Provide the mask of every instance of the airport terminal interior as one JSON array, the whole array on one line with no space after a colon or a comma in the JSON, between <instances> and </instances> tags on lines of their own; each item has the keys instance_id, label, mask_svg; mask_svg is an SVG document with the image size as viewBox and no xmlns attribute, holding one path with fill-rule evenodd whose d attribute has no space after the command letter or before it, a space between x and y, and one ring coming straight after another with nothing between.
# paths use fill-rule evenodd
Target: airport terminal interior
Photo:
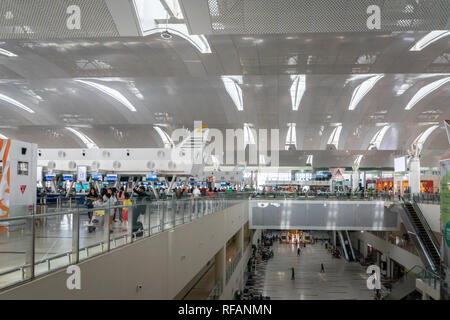
<instances>
[{"instance_id":1,"label":"airport terminal interior","mask_svg":"<svg viewBox=\"0 0 450 320\"><path fill-rule=\"evenodd\" d=\"M297 300L449 300L450 289L450 1L444 0L77 0L0 0L0 299Z\"/></svg>"}]
</instances>

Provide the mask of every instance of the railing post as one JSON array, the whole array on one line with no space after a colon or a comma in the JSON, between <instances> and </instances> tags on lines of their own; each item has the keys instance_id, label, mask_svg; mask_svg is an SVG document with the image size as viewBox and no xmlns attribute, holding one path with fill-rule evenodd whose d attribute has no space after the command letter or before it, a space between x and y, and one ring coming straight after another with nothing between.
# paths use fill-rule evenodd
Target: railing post
<instances>
[{"instance_id":1,"label":"railing post","mask_svg":"<svg viewBox=\"0 0 450 320\"><path fill-rule=\"evenodd\" d=\"M110 229L109 225L110 217L110 205L109 205L105 207L104 216L103 233L104 231L104 241L106 245L106 252L110 251Z\"/></svg>"},{"instance_id":2,"label":"railing post","mask_svg":"<svg viewBox=\"0 0 450 320\"><path fill-rule=\"evenodd\" d=\"M75 265L79 262L79 248L80 220L80 216L79 207L76 212L73 212L72 217L72 260Z\"/></svg>"}]
</instances>

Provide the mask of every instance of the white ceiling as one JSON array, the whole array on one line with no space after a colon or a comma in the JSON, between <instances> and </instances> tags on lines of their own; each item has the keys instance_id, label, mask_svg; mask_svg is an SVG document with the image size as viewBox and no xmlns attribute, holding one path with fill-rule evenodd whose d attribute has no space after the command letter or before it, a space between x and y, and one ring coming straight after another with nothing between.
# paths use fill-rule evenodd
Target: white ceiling
<instances>
[{"instance_id":1,"label":"white ceiling","mask_svg":"<svg viewBox=\"0 0 450 320\"><path fill-rule=\"evenodd\" d=\"M38 143L40 147L84 147L83 142L64 127L73 127L89 137L100 147L148 147L163 146L162 140L153 128L153 124L164 123L167 131L184 126L192 129L194 120L202 120L207 126L221 129L242 127L244 123L251 123L256 128L279 128L282 148L287 131L287 123L296 123L297 150L325 150L328 139L336 124L341 123L343 127L338 146L338 150L366 151L373 136L385 125L390 126L378 149L404 152L419 134L437 122L442 127L444 119L450 119L450 82L419 101L410 111L404 109L413 96L426 85L450 76L450 37L445 38L418 52L408 51L427 32L398 32L393 33L292 34L278 35L214 35L206 37L213 53L202 54L184 39L175 36L169 41L161 39L158 34L145 37L46 41L6 40L0 47L18 56L10 57L0 54L0 93L16 100L36 112L30 113L0 99L0 134L13 138ZM437 128L424 144L424 163L435 166L449 146L444 128ZM242 75L244 110L239 112L225 89L221 79L222 75ZM355 88L372 74L385 74L353 110L347 110ZM305 92L297 111L292 110L290 91L292 74L306 74ZM75 80L80 78L117 90L137 109L133 113L121 103L97 89ZM393 165L386 159L386 166ZM354 75L367 75L358 78Z\"/></svg>"}]
</instances>

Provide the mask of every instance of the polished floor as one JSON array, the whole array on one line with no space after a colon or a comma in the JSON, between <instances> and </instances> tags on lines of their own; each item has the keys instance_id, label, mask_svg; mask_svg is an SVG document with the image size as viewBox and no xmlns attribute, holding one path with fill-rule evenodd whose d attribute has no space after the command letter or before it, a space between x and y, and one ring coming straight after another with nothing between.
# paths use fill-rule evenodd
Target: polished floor
<instances>
[{"instance_id":1,"label":"polished floor","mask_svg":"<svg viewBox=\"0 0 450 320\"><path fill-rule=\"evenodd\" d=\"M262 292L263 296L268 296L273 300L373 300L373 291L368 290L366 284L367 277L364 267L355 262L347 262L344 258L338 259L332 257L321 243L306 246L306 248L301 248L301 255L297 256L297 249L296 245L273 243L274 257L268 261L259 263L256 268L261 280L255 284L254 290ZM295 279L291 280L291 270L293 266L295 271ZM321 263L323 263L325 272L320 274Z\"/></svg>"}]
</instances>

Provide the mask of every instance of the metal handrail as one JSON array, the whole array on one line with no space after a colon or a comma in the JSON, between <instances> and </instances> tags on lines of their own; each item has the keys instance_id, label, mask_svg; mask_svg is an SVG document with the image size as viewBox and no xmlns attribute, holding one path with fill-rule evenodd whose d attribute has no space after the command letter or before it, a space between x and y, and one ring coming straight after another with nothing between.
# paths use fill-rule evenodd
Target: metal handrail
<instances>
[{"instance_id":1,"label":"metal handrail","mask_svg":"<svg viewBox=\"0 0 450 320\"><path fill-rule=\"evenodd\" d=\"M0 276L4 276L18 271L22 271L22 280L14 283L0 289L3 290L12 286L34 279L36 276L34 267L43 263L47 263L49 267L46 273L53 272L63 268L50 269L50 261L66 256L70 257L67 265L65 262L65 266L79 262L79 255L82 250L86 250L86 255L89 259L89 248L102 246L100 254L108 252L118 247L116 241L125 238L125 245L129 243L128 239L129 237L131 242L138 240L136 236L138 232L145 232L140 239L146 238L155 235L154 228L157 227L156 233L167 231L166 224L166 217L169 217L174 223L170 228L176 228L179 224L175 223L176 215L182 214L183 218L181 224L184 224L215 212L223 210L230 206L241 202L246 197L241 195L237 202L234 197L225 198L223 197L203 197L195 199L178 200L159 202L161 201L146 201L134 203L130 205L120 204L109 206L102 206L91 208L73 208L69 210L44 214L34 214L18 217L4 218L0 219L0 222L7 222L27 219L31 225L30 233L30 247L24 252L31 261L30 264L27 259L25 264L0 272ZM138 208L145 205L146 209L145 214L153 214L151 210L155 209L158 214L159 225L152 226L150 215L148 221L148 230L145 226L142 230L134 231L130 227L127 233L114 237L109 233L109 219L104 219L105 223L103 225L103 240L80 249L80 241L79 237L75 237L81 226L79 224L81 214L94 211L105 211L105 215L111 214L114 208ZM34 258L35 251L34 244L34 240L36 236L34 225L34 221L42 218L62 216L63 215L73 215L72 239L76 239L76 243L72 241L72 251L63 252L44 259L36 260ZM132 221L133 210L129 210L129 221ZM193 204L199 203L203 205L197 207ZM25 278L25 271L29 274ZM114 246L111 246L111 241Z\"/></svg>"}]
</instances>

